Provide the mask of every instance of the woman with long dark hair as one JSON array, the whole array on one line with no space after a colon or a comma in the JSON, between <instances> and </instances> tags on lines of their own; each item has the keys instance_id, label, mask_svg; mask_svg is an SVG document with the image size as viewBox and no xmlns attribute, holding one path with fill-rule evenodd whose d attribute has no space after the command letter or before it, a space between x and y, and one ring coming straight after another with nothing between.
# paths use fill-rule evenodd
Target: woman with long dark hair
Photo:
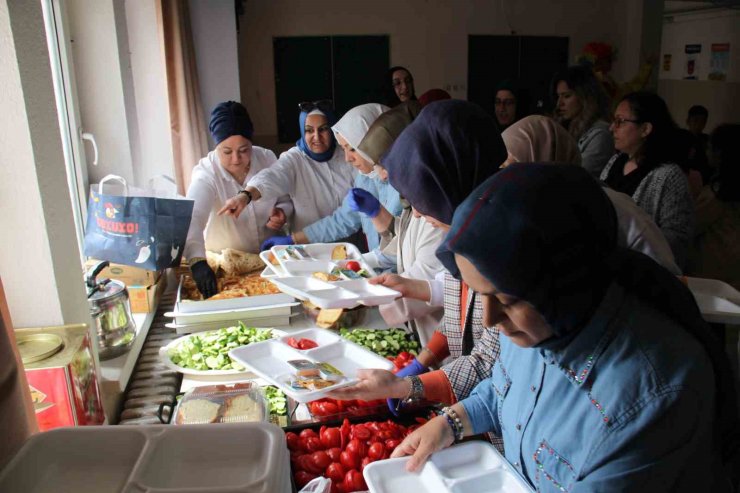
<instances>
[{"instance_id":1,"label":"woman with long dark hair","mask_svg":"<svg viewBox=\"0 0 740 493\"><path fill-rule=\"evenodd\" d=\"M556 102L555 119L562 124L577 141L582 160L582 165L593 177L598 177L603 168L614 153L614 145L609 130L608 99L601 85L589 68L582 66L572 66L562 72L556 73L553 82L552 92Z\"/></svg>"},{"instance_id":2,"label":"woman with long dark hair","mask_svg":"<svg viewBox=\"0 0 740 493\"><path fill-rule=\"evenodd\" d=\"M672 148L672 140L677 128L664 101L656 94L645 92L635 92L625 96L618 104L611 127L615 146L619 153L612 157L602 172L600 177L612 188L631 196L640 207L648 213L660 228L671 246L678 265L684 267L694 224L694 208L686 175L674 161L675 152Z\"/></svg>"}]
</instances>

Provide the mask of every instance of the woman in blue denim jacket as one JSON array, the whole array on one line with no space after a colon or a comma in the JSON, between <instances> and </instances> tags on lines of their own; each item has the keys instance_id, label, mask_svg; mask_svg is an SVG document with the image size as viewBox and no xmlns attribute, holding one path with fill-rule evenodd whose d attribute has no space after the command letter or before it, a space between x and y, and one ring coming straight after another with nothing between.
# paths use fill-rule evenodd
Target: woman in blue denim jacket
<instances>
[{"instance_id":1,"label":"woman in blue denim jacket","mask_svg":"<svg viewBox=\"0 0 740 493\"><path fill-rule=\"evenodd\" d=\"M501 334L501 353L490 377L479 384L471 395L409 436L394 452L394 456L413 454L408 467L416 470L430 454L465 436L491 431L503 437L506 459L539 491L728 491L728 478L721 461L737 443L737 409L728 361L702 320L690 291L649 257L616 247L615 211L600 186L583 169L570 166L514 164L481 184L456 211L451 229L438 254L445 265L483 296L484 326L497 326Z\"/></svg>"}]
</instances>

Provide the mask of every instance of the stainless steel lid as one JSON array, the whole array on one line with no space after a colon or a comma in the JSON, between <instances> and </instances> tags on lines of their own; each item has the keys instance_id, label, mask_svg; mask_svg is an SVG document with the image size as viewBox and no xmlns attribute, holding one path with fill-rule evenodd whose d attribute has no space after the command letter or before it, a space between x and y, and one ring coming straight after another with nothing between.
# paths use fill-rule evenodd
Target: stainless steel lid
<instances>
[{"instance_id":1,"label":"stainless steel lid","mask_svg":"<svg viewBox=\"0 0 740 493\"><path fill-rule=\"evenodd\" d=\"M113 298L120 295L125 292L127 296L127 290L125 284L119 281L110 279L107 279L103 282L98 284L95 290L88 297L88 301L101 301Z\"/></svg>"},{"instance_id":2,"label":"stainless steel lid","mask_svg":"<svg viewBox=\"0 0 740 493\"><path fill-rule=\"evenodd\" d=\"M25 364L34 363L48 358L61 351L64 347L64 341L59 335L51 333L41 333L39 334L21 335L17 336L17 344L22 361Z\"/></svg>"}]
</instances>

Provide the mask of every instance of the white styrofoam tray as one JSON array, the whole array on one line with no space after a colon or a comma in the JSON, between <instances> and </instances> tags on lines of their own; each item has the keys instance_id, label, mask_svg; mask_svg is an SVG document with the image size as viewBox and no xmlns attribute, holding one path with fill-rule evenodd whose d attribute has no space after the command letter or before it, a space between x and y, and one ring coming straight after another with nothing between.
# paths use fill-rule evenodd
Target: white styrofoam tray
<instances>
[{"instance_id":1,"label":"white styrofoam tray","mask_svg":"<svg viewBox=\"0 0 740 493\"><path fill-rule=\"evenodd\" d=\"M288 454L283 430L269 423L240 423L233 424L176 426L164 425L138 426L134 425L61 428L32 436L0 473L0 491L46 493L65 491L107 493L227 493L264 491L286 493L291 491Z\"/></svg>"},{"instance_id":2,"label":"white styrofoam tray","mask_svg":"<svg viewBox=\"0 0 740 493\"><path fill-rule=\"evenodd\" d=\"M375 271L366 263L358 248L354 244L344 242L342 243L316 243L300 245L280 245L272 247L271 251L280 264L282 274L279 269L272 269L276 274L281 277L300 275L310 275L314 272L321 271L329 273L336 266L343 268L347 261L357 261L371 276L375 276ZM283 253L291 247L301 247L309 256L309 258L303 259L297 259L287 256ZM332 252L338 246L344 246L347 253L347 258L342 260L336 260L332 259ZM303 263L314 263L317 269L299 274L295 273L295 269L301 269L298 265ZM319 262L325 262L324 268Z\"/></svg>"},{"instance_id":3,"label":"white styrofoam tray","mask_svg":"<svg viewBox=\"0 0 740 493\"><path fill-rule=\"evenodd\" d=\"M291 322L291 318L298 316L300 312L295 312L288 315L279 315L248 319L242 318L231 320L222 321L202 322L191 324L166 323L165 327L175 330L177 334L190 334L220 329L220 328L237 325L242 322L249 326L262 327L284 327L289 326Z\"/></svg>"},{"instance_id":4,"label":"white styrofoam tray","mask_svg":"<svg viewBox=\"0 0 740 493\"><path fill-rule=\"evenodd\" d=\"M192 324L204 322L213 322L233 320L248 320L256 318L261 318L278 315L291 315L293 306L297 306L300 304L294 301L288 303L284 303L268 306L262 306L214 311L192 312L183 313L176 310L170 312L166 312L164 316L174 318L174 322L179 325Z\"/></svg>"},{"instance_id":5,"label":"white styrofoam tray","mask_svg":"<svg viewBox=\"0 0 740 493\"><path fill-rule=\"evenodd\" d=\"M253 307L264 307L290 303L294 301L292 297L283 293L253 296L249 296L229 299L193 301L182 299L182 287L183 279L181 278L178 288L175 309L179 314L199 312L197 313L241 309Z\"/></svg>"},{"instance_id":6,"label":"white styrofoam tray","mask_svg":"<svg viewBox=\"0 0 740 493\"><path fill-rule=\"evenodd\" d=\"M392 362L358 345L340 337L335 333L322 329L308 329L301 331L293 332L276 339L255 343L234 349L228 353L230 357L280 389L297 402L309 402L324 397L328 392L357 382L356 374L358 369L369 368L390 370L393 366ZM287 361L305 359L316 363L323 362L330 364L342 372L346 378L341 382L320 390L296 390L289 385L288 380L295 370ZM294 349L285 342L288 337L310 339L320 345L316 348L305 350Z\"/></svg>"},{"instance_id":7,"label":"white styrofoam tray","mask_svg":"<svg viewBox=\"0 0 740 493\"><path fill-rule=\"evenodd\" d=\"M182 367L174 363L171 359L168 353L170 349L178 345L192 336L197 336L201 337L206 336L211 332L217 332L213 330L183 336L171 341L166 345L160 348L158 353L160 358L164 365L173 370L187 375L202 376L242 376L246 379L254 375L248 368L244 370L198 370ZM282 331L271 328L258 328L263 330L272 329L273 337L280 337L286 334ZM261 344L259 343L253 343L248 345Z\"/></svg>"},{"instance_id":8,"label":"white styrofoam tray","mask_svg":"<svg viewBox=\"0 0 740 493\"><path fill-rule=\"evenodd\" d=\"M272 251L265 250L259 253L261 259L266 265L265 269L261 272L261 277L266 278L280 276L284 275L281 265L275 265L271 263L269 255Z\"/></svg>"},{"instance_id":9,"label":"white styrofoam tray","mask_svg":"<svg viewBox=\"0 0 740 493\"><path fill-rule=\"evenodd\" d=\"M433 454L420 471L415 473L406 472L406 467L409 457L383 460L368 464L362 472L371 493L528 493L534 490L490 443L482 441L473 441L455 445Z\"/></svg>"},{"instance_id":10,"label":"white styrofoam tray","mask_svg":"<svg viewBox=\"0 0 740 493\"><path fill-rule=\"evenodd\" d=\"M359 305L376 306L388 303L401 296L401 293L381 285L372 285L365 279L329 282L310 277L284 277L270 279L282 292L299 299L309 301L318 307L327 309L340 308L352 308Z\"/></svg>"},{"instance_id":11,"label":"white styrofoam tray","mask_svg":"<svg viewBox=\"0 0 740 493\"><path fill-rule=\"evenodd\" d=\"M695 299L704 319L709 322L714 323L740 324L740 293L728 284L718 280L687 277L687 284Z\"/></svg>"}]
</instances>

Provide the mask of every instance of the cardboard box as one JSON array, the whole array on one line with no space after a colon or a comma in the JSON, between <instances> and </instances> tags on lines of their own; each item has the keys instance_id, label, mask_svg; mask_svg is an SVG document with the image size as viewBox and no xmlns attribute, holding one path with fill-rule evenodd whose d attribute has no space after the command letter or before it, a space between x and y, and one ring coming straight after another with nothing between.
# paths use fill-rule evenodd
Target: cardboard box
<instances>
[{"instance_id":1,"label":"cardboard box","mask_svg":"<svg viewBox=\"0 0 740 493\"><path fill-rule=\"evenodd\" d=\"M109 278L118 280L129 286L151 286L156 284L157 280L163 271L154 271L116 263L112 263L97 275L99 279ZM96 264L101 261L100 260L90 258L85 264L85 271L86 273Z\"/></svg>"},{"instance_id":2,"label":"cardboard box","mask_svg":"<svg viewBox=\"0 0 740 493\"><path fill-rule=\"evenodd\" d=\"M165 290L167 282L167 275L160 275L156 283L148 286L127 286L130 302L131 309L133 313L148 313L155 310L162 293Z\"/></svg>"}]
</instances>

